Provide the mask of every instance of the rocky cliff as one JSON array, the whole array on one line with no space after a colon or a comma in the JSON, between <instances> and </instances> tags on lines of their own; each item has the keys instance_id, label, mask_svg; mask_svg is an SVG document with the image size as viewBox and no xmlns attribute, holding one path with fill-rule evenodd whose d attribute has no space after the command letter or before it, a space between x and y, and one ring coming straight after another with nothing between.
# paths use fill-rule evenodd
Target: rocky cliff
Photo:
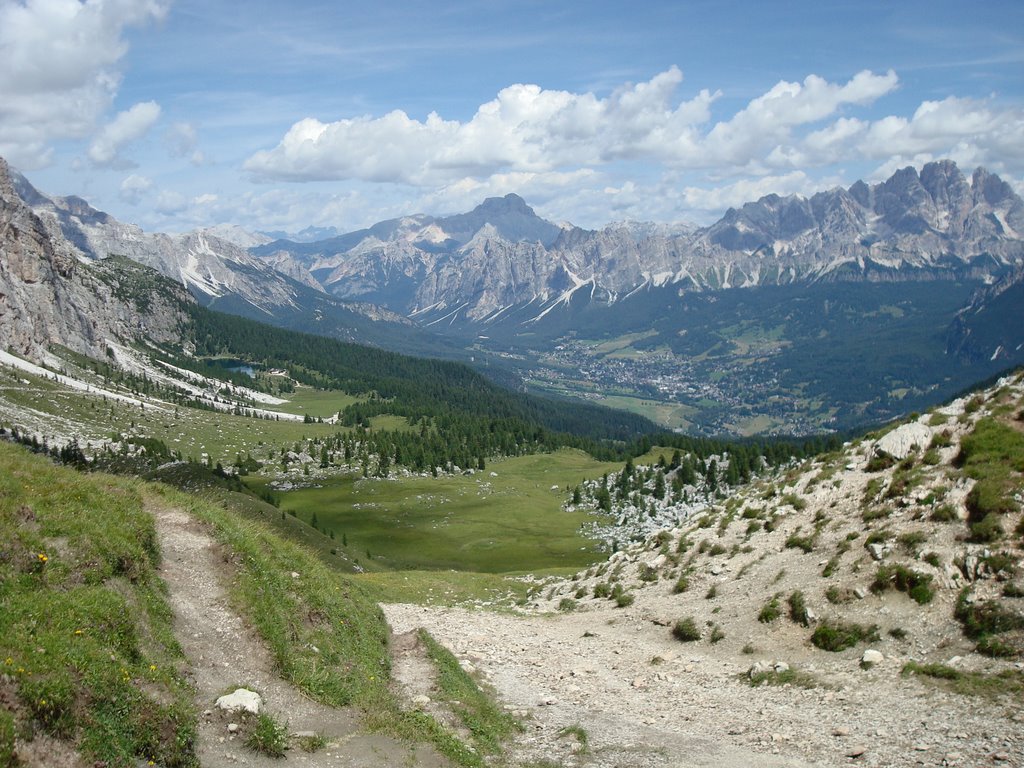
<instances>
[{"instance_id":1,"label":"rocky cliff","mask_svg":"<svg viewBox=\"0 0 1024 768\"><path fill-rule=\"evenodd\" d=\"M180 329L186 320L184 307L192 299L182 290L136 265L112 262L93 265L81 259L77 248L29 208L19 195L7 164L0 158L0 347L37 360L50 345L61 345L80 353L98 357L105 353L107 341L130 342L144 337L160 343L180 340Z\"/></svg>"}]
</instances>

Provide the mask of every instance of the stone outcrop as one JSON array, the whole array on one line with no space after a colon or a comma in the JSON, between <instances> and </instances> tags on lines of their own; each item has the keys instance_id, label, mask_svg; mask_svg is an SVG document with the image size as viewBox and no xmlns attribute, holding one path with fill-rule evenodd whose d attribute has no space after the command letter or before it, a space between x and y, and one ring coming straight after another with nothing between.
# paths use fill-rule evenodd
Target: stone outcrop
<instances>
[{"instance_id":1,"label":"stone outcrop","mask_svg":"<svg viewBox=\"0 0 1024 768\"><path fill-rule=\"evenodd\" d=\"M108 341L127 342L144 337L160 342L179 340L181 325L187 320L183 308L190 299L185 292L166 282L153 291L155 275L140 267L122 262L94 265L81 261L76 248L37 215L20 199L7 164L0 158L0 347L36 359L51 345L60 345L89 356L102 357Z\"/></svg>"}]
</instances>

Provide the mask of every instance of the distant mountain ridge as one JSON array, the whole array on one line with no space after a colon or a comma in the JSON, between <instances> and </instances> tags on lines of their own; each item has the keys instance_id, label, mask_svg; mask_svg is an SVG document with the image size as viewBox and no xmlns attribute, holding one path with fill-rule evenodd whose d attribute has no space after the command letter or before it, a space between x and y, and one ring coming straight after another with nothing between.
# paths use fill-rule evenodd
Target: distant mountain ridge
<instances>
[{"instance_id":1,"label":"distant mountain ridge","mask_svg":"<svg viewBox=\"0 0 1024 768\"><path fill-rule=\"evenodd\" d=\"M594 231L544 221L517 195L488 199L467 214L441 218L419 215L395 219L328 240L301 244L277 241L252 249L252 253L278 266L307 269L329 293L347 299L366 299L425 322L447 321L474 324L493 322L513 307L534 304L539 317L582 291L606 305L647 286L677 285L682 292L836 280L981 279L992 282L1024 260L1024 204L1005 181L979 167L969 181L951 160L926 164L920 172L909 166L875 186L859 181L849 187L820 192L810 197L768 195L728 212L712 226L692 230L625 223Z\"/></svg>"},{"instance_id":2,"label":"distant mountain ridge","mask_svg":"<svg viewBox=\"0 0 1024 768\"><path fill-rule=\"evenodd\" d=\"M243 245L268 242L267 238L228 224L180 234L150 233L133 224L123 223L77 196L50 197L37 190L25 177L12 169L6 170L11 195L37 218L52 241L63 243L71 259L96 265L111 256L122 256L153 269L184 287L203 305L285 327L338 338L411 351L420 340L411 322L402 315L363 300L345 301L325 293L309 272L286 259L279 264L252 256Z\"/></svg>"}]
</instances>

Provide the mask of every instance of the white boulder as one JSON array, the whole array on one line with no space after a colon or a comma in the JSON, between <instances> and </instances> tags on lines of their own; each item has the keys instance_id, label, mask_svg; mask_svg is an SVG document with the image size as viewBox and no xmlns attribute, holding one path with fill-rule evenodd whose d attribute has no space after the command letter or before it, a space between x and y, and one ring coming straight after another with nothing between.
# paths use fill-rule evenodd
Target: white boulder
<instances>
[{"instance_id":1,"label":"white boulder","mask_svg":"<svg viewBox=\"0 0 1024 768\"><path fill-rule=\"evenodd\" d=\"M243 711L254 715L259 714L263 703L261 696L256 692L243 688L239 688L232 693L221 696L216 701L216 707L224 711L231 713Z\"/></svg>"}]
</instances>

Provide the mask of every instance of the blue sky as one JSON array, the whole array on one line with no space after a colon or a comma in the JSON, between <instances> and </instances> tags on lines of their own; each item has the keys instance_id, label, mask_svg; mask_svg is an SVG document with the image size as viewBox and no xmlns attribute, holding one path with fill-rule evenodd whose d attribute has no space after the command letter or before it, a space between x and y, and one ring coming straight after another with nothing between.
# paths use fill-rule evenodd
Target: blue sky
<instances>
[{"instance_id":1,"label":"blue sky","mask_svg":"<svg viewBox=\"0 0 1024 768\"><path fill-rule=\"evenodd\" d=\"M370 3L156 0L0 0L0 153L49 194L79 194L104 211L152 230L176 231L233 222L251 230L297 230L313 224L349 230L404 213L466 211L487 196L518 192L545 217L592 227L620 219L707 222L731 206L770 192L805 194L861 178L880 180L899 167L950 156L967 169L984 164L1024 192L1024 2L601 2L398 2Z\"/></svg>"}]
</instances>

